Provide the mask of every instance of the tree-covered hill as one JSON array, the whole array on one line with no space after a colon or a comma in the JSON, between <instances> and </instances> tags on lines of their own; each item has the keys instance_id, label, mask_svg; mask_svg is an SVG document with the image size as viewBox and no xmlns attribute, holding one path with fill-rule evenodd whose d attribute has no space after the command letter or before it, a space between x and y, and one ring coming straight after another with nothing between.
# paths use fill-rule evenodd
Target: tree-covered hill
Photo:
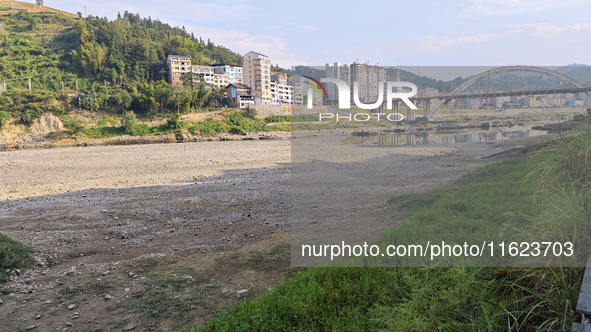
<instances>
[{"instance_id":1,"label":"tree-covered hill","mask_svg":"<svg viewBox=\"0 0 591 332\"><path fill-rule=\"evenodd\" d=\"M169 112L216 105L222 101L223 95L219 90L211 94L198 87L198 91L184 96L174 95L165 80L167 76L166 59L169 54L188 55L194 64L226 63L231 64L241 64L242 56L222 46L217 46L205 36L197 37L181 28L171 26L160 21L125 12L112 22L106 18L70 14L49 8L11 0L0 0L0 85L8 87L0 96L0 110L8 113L23 124L27 124L42 113L49 110L62 114L75 107L109 110L133 110L140 113ZM30 77L32 91L29 91L28 77Z\"/></svg>"}]
</instances>

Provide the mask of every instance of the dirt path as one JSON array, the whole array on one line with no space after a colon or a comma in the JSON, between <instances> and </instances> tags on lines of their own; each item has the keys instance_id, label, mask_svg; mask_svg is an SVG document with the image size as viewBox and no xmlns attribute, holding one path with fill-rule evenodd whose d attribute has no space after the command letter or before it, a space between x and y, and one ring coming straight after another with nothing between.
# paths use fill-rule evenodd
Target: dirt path
<instances>
[{"instance_id":1,"label":"dirt path","mask_svg":"<svg viewBox=\"0 0 591 332\"><path fill-rule=\"evenodd\" d=\"M180 144L162 144L19 151L0 153L0 228L3 233L32 247L37 264L34 268L14 275L9 283L0 287L0 331L11 331L34 326L39 331L93 331L144 330L173 331L184 325L199 325L213 315L241 300L236 291L245 289L255 296L285 279L290 274L290 218L291 140L268 140L262 141L207 142ZM395 184L379 188L380 205L398 192L419 192L444 185L464 174L495 160L453 153L463 149L482 148L469 142L465 145L359 149L358 158L371 161L379 169L410 169L413 173ZM350 137L348 132L316 133L295 139L338 140ZM392 227L392 220L380 220L375 226ZM317 144L316 156L336 151L322 151L322 144ZM510 143L516 145L526 144L523 140Z\"/></svg>"}]
</instances>

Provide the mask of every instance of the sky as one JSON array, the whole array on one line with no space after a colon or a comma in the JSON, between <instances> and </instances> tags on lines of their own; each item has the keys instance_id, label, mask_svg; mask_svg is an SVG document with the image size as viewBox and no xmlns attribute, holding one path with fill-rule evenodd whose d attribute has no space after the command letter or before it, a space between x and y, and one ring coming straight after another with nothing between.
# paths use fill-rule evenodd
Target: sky
<instances>
[{"instance_id":1,"label":"sky","mask_svg":"<svg viewBox=\"0 0 591 332\"><path fill-rule=\"evenodd\" d=\"M223 1L89 0L82 1L60 0L45 0L46 6L73 13L81 12L90 15L115 19L118 12L129 11L179 27L185 26L187 31L242 54L252 50L269 56L271 63L286 68L297 65L323 65L327 63L351 63L355 61L386 66L479 66L522 65L562 66L574 63L591 64L591 0L480 0L416 1L316 1L300 0L295 2L230 0Z\"/></svg>"}]
</instances>

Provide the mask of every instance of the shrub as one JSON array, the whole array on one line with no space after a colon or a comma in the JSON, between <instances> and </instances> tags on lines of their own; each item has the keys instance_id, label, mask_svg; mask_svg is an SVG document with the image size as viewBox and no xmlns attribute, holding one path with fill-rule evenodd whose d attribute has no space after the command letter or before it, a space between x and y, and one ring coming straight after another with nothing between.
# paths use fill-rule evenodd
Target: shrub
<instances>
[{"instance_id":1,"label":"shrub","mask_svg":"<svg viewBox=\"0 0 591 332\"><path fill-rule=\"evenodd\" d=\"M68 129L68 133L72 135L77 134L83 131L84 131L84 124L79 119L64 118L62 121L65 127Z\"/></svg>"},{"instance_id":2,"label":"shrub","mask_svg":"<svg viewBox=\"0 0 591 332\"><path fill-rule=\"evenodd\" d=\"M266 123L272 123L289 122L292 120L292 116L290 115L273 115L271 116L266 117L262 120Z\"/></svg>"},{"instance_id":3,"label":"shrub","mask_svg":"<svg viewBox=\"0 0 591 332\"><path fill-rule=\"evenodd\" d=\"M10 270L21 269L30 266L32 262L28 249L18 242L11 239L7 236L3 234L0 234L0 283L5 282L8 280Z\"/></svg>"},{"instance_id":4,"label":"shrub","mask_svg":"<svg viewBox=\"0 0 591 332\"><path fill-rule=\"evenodd\" d=\"M189 131L194 135L212 135L229 132L230 126L226 123L222 121L219 121L211 119L206 120L198 123L189 128Z\"/></svg>"},{"instance_id":5,"label":"shrub","mask_svg":"<svg viewBox=\"0 0 591 332\"><path fill-rule=\"evenodd\" d=\"M148 124L138 124L133 127L131 134L135 136L140 136L150 134L150 128Z\"/></svg>"},{"instance_id":6,"label":"shrub","mask_svg":"<svg viewBox=\"0 0 591 332\"><path fill-rule=\"evenodd\" d=\"M9 112L4 111L0 111L0 128L4 127L9 122L12 117Z\"/></svg>"},{"instance_id":7,"label":"shrub","mask_svg":"<svg viewBox=\"0 0 591 332\"><path fill-rule=\"evenodd\" d=\"M137 118L133 111L130 111L125 114L122 120L122 125L124 129L126 134L132 134L134 128L137 124Z\"/></svg>"}]
</instances>

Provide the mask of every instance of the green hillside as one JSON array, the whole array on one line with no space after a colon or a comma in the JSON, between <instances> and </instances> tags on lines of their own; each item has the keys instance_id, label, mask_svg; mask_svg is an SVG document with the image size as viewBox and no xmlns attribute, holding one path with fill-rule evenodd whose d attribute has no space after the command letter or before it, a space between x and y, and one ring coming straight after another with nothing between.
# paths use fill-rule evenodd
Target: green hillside
<instances>
[{"instance_id":1,"label":"green hillside","mask_svg":"<svg viewBox=\"0 0 591 332\"><path fill-rule=\"evenodd\" d=\"M48 110L62 115L78 107L87 109L122 112L128 110L143 114L169 113L219 105L223 102L223 91L206 91L201 85L175 95L166 80L167 73L166 59L169 54L188 55L194 64L228 63L241 65L242 57L224 47L186 32L184 28L173 27L159 21L126 12L113 21L103 18L89 16L85 18L48 8L10 0L0 0L0 84L7 85L0 98L0 118L12 117L16 121L26 125ZM30 92L28 76L31 82Z\"/></svg>"}]
</instances>

